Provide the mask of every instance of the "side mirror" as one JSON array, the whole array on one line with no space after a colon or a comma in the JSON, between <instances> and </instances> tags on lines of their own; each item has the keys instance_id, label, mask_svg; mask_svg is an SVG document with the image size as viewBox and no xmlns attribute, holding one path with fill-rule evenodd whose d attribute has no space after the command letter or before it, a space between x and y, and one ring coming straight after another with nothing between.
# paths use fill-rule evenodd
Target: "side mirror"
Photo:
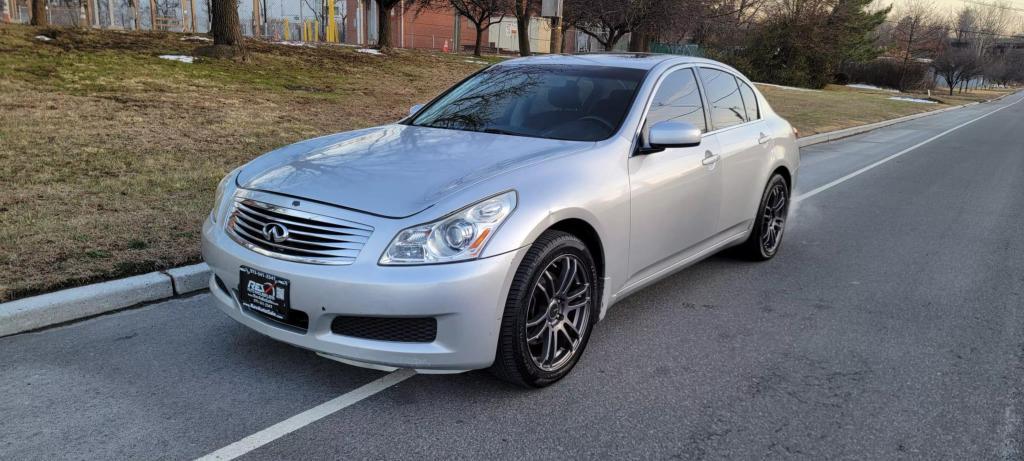
<instances>
[{"instance_id":1,"label":"side mirror","mask_svg":"<svg viewBox=\"0 0 1024 461\"><path fill-rule=\"evenodd\" d=\"M409 113L410 116L414 115L418 112L423 108L423 104L417 104L415 105L414 105L410 108Z\"/></svg>"},{"instance_id":2,"label":"side mirror","mask_svg":"<svg viewBox=\"0 0 1024 461\"><path fill-rule=\"evenodd\" d=\"M691 123L683 121L662 121L651 126L649 130L648 143L652 149L661 150L666 148L691 147L700 145L701 141L701 130Z\"/></svg>"}]
</instances>

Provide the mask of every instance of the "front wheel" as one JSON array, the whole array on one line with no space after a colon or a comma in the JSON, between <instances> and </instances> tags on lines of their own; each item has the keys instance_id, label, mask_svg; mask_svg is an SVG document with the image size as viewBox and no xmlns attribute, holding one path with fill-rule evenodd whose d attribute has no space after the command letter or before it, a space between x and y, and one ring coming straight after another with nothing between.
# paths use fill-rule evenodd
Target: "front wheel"
<instances>
[{"instance_id":1,"label":"front wheel","mask_svg":"<svg viewBox=\"0 0 1024 461\"><path fill-rule=\"evenodd\" d=\"M790 197L789 187L785 179L777 173L771 177L764 191L750 236L737 250L739 255L747 259L758 261L765 261L774 257L780 248L788 216Z\"/></svg>"},{"instance_id":2,"label":"front wheel","mask_svg":"<svg viewBox=\"0 0 1024 461\"><path fill-rule=\"evenodd\" d=\"M548 231L540 236L530 248L520 265L511 286L502 321L495 361L490 370L497 376L509 382L527 387L544 387L562 378L575 366L587 343L597 315L599 293L596 266L585 244L572 234L556 231Z\"/></svg>"}]
</instances>

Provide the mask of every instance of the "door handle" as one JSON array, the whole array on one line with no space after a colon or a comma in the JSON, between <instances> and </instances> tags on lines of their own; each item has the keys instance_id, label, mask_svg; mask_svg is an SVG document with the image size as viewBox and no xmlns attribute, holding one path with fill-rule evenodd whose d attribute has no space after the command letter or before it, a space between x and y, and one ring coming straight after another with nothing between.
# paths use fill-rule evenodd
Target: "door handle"
<instances>
[{"instance_id":1,"label":"door handle","mask_svg":"<svg viewBox=\"0 0 1024 461\"><path fill-rule=\"evenodd\" d=\"M710 151L706 151L705 156L701 161L702 165L707 166L713 165L720 160L720 155L714 154Z\"/></svg>"},{"instance_id":2,"label":"door handle","mask_svg":"<svg viewBox=\"0 0 1024 461\"><path fill-rule=\"evenodd\" d=\"M764 144L768 142L771 138L771 137L764 133L760 133L760 135L758 139L758 143L760 144Z\"/></svg>"}]
</instances>

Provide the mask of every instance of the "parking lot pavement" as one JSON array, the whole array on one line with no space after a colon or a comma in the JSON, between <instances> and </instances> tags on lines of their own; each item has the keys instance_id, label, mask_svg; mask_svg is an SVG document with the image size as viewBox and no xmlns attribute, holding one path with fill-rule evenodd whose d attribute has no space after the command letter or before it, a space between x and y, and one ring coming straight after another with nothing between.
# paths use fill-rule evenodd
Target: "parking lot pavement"
<instances>
[{"instance_id":1,"label":"parking lot pavement","mask_svg":"<svg viewBox=\"0 0 1024 461\"><path fill-rule=\"evenodd\" d=\"M891 159L892 155L1022 98L1018 96L929 117L837 142L805 149L797 194L818 191L795 207L781 255L769 263L754 264L718 255L646 289L613 308L599 325L580 364L567 379L549 388L532 392L510 387L480 372L449 376L415 376L244 453L245 459L642 457L647 458L884 458L1018 459L1021 455L1024 379L1024 241L1018 236L1024 213L1024 103L1013 105ZM239 326L215 309L206 293L45 331L0 339L0 458L188 459L207 454L377 379L385 374L346 366L270 340Z\"/></svg>"}]
</instances>

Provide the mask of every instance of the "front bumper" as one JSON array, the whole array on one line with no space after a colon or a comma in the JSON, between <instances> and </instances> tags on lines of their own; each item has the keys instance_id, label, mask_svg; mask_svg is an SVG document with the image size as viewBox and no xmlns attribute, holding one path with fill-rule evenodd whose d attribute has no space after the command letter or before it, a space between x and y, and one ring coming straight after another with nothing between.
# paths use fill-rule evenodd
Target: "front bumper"
<instances>
[{"instance_id":1,"label":"front bumper","mask_svg":"<svg viewBox=\"0 0 1024 461\"><path fill-rule=\"evenodd\" d=\"M230 238L220 226L207 219L203 229L202 253L212 272L210 288L219 308L239 322L272 338L363 366L411 368L427 371L459 371L489 367L494 359L498 336L508 290L525 248L479 260L451 264L398 267L377 265L377 253L360 254L360 261L350 266L323 266L285 261L261 255L243 247ZM239 268L244 265L290 280L291 309L301 311L310 316L306 332L284 327L258 314L242 309L237 298ZM411 343L373 340L334 334L330 324L338 315L378 317L434 317L437 322L436 340L428 343Z\"/></svg>"}]
</instances>

